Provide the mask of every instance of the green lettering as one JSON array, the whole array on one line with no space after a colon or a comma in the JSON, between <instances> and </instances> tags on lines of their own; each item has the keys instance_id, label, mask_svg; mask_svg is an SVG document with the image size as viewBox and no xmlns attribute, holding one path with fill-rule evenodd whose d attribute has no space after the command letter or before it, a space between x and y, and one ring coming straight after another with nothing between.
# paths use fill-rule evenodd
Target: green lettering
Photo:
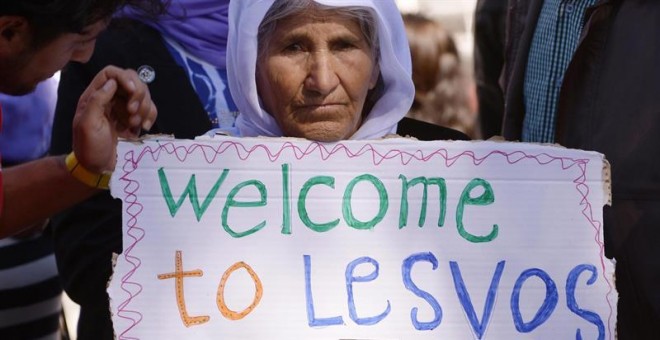
<instances>
[{"instance_id":1,"label":"green lettering","mask_svg":"<svg viewBox=\"0 0 660 340\"><path fill-rule=\"evenodd\" d=\"M342 205L343 217L348 225L356 229L371 229L384 218L388 208L388 195L384 184L375 176L368 174L363 174L350 181L345 190ZM356 219L353 213L351 202L353 190L357 183L365 180L371 182L377 190L379 195L379 210L376 216L369 221L364 222Z\"/></svg>"},{"instance_id":2,"label":"green lettering","mask_svg":"<svg viewBox=\"0 0 660 340\"><path fill-rule=\"evenodd\" d=\"M428 185L437 185L439 192L439 206L440 212L438 220L438 226L442 227L444 223L446 211L446 186L444 178L434 178L418 177L408 181L404 175L400 175L399 177L402 181L402 192L400 208L399 225L400 229L407 225L408 217L408 192L410 188L418 184L423 184L423 190L421 208L418 224L419 227L423 227L425 222L427 207Z\"/></svg>"},{"instance_id":3,"label":"green lettering","mask_svg":"<svg viewBox=\"0 0 660 340\"><path fill-rule=\"evenodd\" d=\"M310 220L305 201L311 188L316 185L326 185L333 189L335 181L334 177L324 176L315 176L306 181L300 191L298 202L298 212L301 220L307 227L317 232L325 232L333 228L338 225L339 219L334 220L326 223L316 223Z\"/></svg>"},{"instance_id":4,"label":"green lettering","mask_svg":"<svg viewBox=\"0 0 660 340\"><path fill-rule=\"evenodd\" d=\"M494 194L491 185L483 179L475 178L469 182L462 192L457 208L456 215L456 221L459 234L468 241L475 243L491 241L497 237L498 233L498 225L494 224L491 232L485 236L478 236L471 234L465 230L463 223L463 217L464 207L466 204L475 205L488 205L494 202ZM479 197L473 198L470 196L470 192L477 186L481 186L484 188L484 192Z\"/></svg>"},{"instance_id":5,"label":"green lettering","mask_svg":"<svg viewBox=\"0 0 660 340\"><path fill-rule=\"evenodd\" d=\"M290 214L291 210L290 195L289 170L289 164L281 164L282 172L282 178L283 200L283 211L282 234L291 234L291 219Z\"/></svg>"},{"instance_id":6,"label":"green lettering","mask_svg":"<svg viewBox=\"0 0 660 340\"><path fill-rule=\"evenodd\" d=\"M249 180L236 185L228 194L222 213L222 223L223 227L232 237L237 238L247 236L261 229L265 226L266 222L265 220L252 228L243 232L236 232L232 230L227 221L229 208L234 207L259 207L267 205L267 191L265 186L262 182L255 180ZM235 197L241 189L250 185L255 186L258 190L260 194L260 201L235 201Z\"/></svg>"},{"instance_id":7,"label":"green lettering","mask_svg":"<svg viewBox=\"0 0 660 340\"><path fill-rule=\"evenodd\" d=\"M214 185L209 192L201 206L200 207L199 202L196 185L195 174L192 174L184 191L179 198L177 202L174 202L172 193L164 170L162 167L158 169L158 174L162 192L164 198L172 217L174 217L186 198L188 196L198 222L199 221L214 198L219 188L228 174L229 169L224 169L222 173Z\"/></svg>"}]
</instances>

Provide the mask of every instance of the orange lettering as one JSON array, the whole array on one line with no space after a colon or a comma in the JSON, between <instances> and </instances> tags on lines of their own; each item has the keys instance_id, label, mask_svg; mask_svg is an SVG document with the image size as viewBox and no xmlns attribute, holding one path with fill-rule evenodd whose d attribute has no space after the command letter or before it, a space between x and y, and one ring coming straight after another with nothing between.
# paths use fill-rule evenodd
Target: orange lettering
<instances>
[{"instance_id":1,"label":"orange lettering","mask_svg":"<svg viewBox=\"0 0 660 340\"><path fill-rule=\"evenodd\" d=\"M249 314L258 305L263 294L263 286L258 276L250 266L243 262L237 262L228 269L226 270L221 279L217 293L217 305L222 315L226 318L232 320L238 320L243 318ZM231 273L240 268L244 268L251 277L255 285L255 293L253 301L247 308L240 312L236 312L229 309L226 305L224 299L224 291L225 285Z\"/></svg>"},{"instance_id":2,"label":"orange lettering","mask_svg":"<svg viewBox=\"0 0 660 340\"><path fill-rule=\"evenodd\" d=\"M209 316L189 316L186 308L183 289L184 289L184 277L199 277L203 276L203 271L198 269L191 271L182 271L182 251L176 251L175 260L175 273L158 274L158 279L162 280L175 278L176 298L179 312L182 320L185 326L188 327L195 325L199 325L208 322L210 318Z\"/></svg>"}]
</instances>

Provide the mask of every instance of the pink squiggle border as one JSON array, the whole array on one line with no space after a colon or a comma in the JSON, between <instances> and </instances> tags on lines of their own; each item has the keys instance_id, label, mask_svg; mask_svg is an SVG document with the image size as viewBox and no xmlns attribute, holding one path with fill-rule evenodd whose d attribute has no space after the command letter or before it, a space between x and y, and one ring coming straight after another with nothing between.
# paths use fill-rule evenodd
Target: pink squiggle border
<instances>
[{"instance_id":1,"label":"pink squiggle border","mask_svg":"<svg viewBox=\"0 0 660 340\"><path fill-rule=\"evenodd\" d=\"M143 211L143 206L139 203L136 193L140 186L137 181L130 179L130 175L137 169L137 163L132 161L135 152L131 151L124 155L124 163L122 167L123 174L119 180L124 184L123 191L125 195L123 201L123 207L125 211L130 217L126 222L128 228L124 237L130 237L131 241L129 246L124 249L122 255L126 262L130 263L133 268L126 273L121 279L121 288L129 297L117 306L117 316L130 322L130 325L117 336L122 340L137 340L138 338L126 336L130 331L140 323L143 317L139 311L127 309L133 298L140 294L143 288L140 283L128 281L141 265L141 260L137 257L131 254L133 249L145 236L145 230L138 225L138 215Z\"/></svg>"},{"instance_id":2,"label":"pink squiggle border","mask_svg":"<svg viewBox=\"0 0 660 340\"><path fill-rule=\"evenodd\" d=\"M153 161L157 161L163 152L169 155L173 155L182 163L192 153L201 152L206 162L212 164L217 157L228 151L234 151L240 160L247 160L254 152L263 152L271 162L276 162L287 149L299 160L316 152L324 161L341 152L350 159L360 157L365 154L370 154L375 167L387 160L398 158L402 165L407 165L413 160L427 162L436 157L441 157L448 168L464 156L472 160L473 165L478 166L491 156L501 156L510 164L515 164L523 160L534 160L540 165L546 165L559 161L562 170L567 170L577 166L579 175L573 181L576 189L581 196L580 205L582 214L593 228L595 233L594 241L598 244L602 275L609 287L606 299L610 310L608 318L608 327L611 339L613 334L612 323L613 306L611 301L613 286L606 274L606 267L604 253L604 244L600 237L601 223L594 218L592 206L589 200L589 188L587 184L586 171L588 159L577 159L553 156L547 153L529 154L523 151L506 152L501 150L494 150L478 158L473 151L464 151L450 157L447 149L441 148L426 154L421 149L412 152L396 149L390 149L384 154L380 152L370 143L366 143L355 152L343 143L331 144L331 148L327 148L330 144L311 142L302 148L290 142L283 142L279 150L273 153L267 145L258 143L248 147L238 141L228 140L215 145L194 143L176 146L173 141L158 142L158 147L145 146L136 158L133 151L127 152L124 156L123 174L119 180L126 183L124 187L126 212L131 217L127 222L127 235L133 240L123 253L124 259L134 267L121 278L121 289L130 296L118 306L118 316L132 323L120 334L119 339L137 339L125 335L142 321L142 314L138 311L128 309L128 305L142 290L142 285L129 280L142 264L138 257L131 255L131 251L145 237L145 230L138 226L137 219L143 207L137 200L136 192L140 185L129 177L144 157L150 156ZM381 148L389 148L386 144Z\"/></svg>"}]
</instances>

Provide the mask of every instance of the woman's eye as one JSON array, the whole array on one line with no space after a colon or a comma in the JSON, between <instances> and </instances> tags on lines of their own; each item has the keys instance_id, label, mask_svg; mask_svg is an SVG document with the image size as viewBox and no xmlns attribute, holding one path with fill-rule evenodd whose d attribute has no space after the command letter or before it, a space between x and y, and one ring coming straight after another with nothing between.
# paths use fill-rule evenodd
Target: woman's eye
<instances>
[{"instance_id":1,"label":"woman's eye","mask_svg":"<svg viewBox=\"0 0 660 340\"><path fill-rule=\"evenodd\" d=\"M356 44L350 41L338 41L334 43L334 49L342 51L343 50L348 50L352 49L357 48Z\"/></svg>"},{"instance_id":2,"label":"woman's eye","mask_svg":"<svg viewBox=\"0 0 660 340\"><path fill-rule=\"evenodd\" d=\"M285 45L284 51L287 52L298 52L303 51L303 47L302 44L298 43L292 43L286 46Z\"/></svg>"}]
</instances>

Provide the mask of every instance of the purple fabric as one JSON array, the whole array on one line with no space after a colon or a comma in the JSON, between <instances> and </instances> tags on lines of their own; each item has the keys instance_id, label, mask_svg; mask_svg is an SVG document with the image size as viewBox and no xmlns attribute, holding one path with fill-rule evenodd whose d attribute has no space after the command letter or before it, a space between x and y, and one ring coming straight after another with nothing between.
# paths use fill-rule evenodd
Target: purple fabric
<instances>
[{"instance_id":1,"label":"purple fabric","mask_svg":"<svg viewBox=\"0 0 660 340\"><path fill-rule=\"evenodd\" d=\"M59 82L59 74L39 84L34 92L23 96L11 96L4 94L0 94L0 100L4 117L4 126L0 136L0 151L3 162L14 163L20 163L36 159L43 156L47 152L50 145L51 130L57 97L57 89Z\"/></svg>"},{"instance_id":2,"label":"purple fabric","mask_svg":"<svg viewBox=\"0 0 660 340\"><path fill-rule=\"evenodd\" d=\"M124 8L117 16L137 19L159 30L162 34L178 43L190 54L218 68L226 69L226 51L228 27L228 12L229 0L172 0L165 14L158 18L157 22L145 18L137 11L128 7Z\"/></svg>"}]
</instances>

